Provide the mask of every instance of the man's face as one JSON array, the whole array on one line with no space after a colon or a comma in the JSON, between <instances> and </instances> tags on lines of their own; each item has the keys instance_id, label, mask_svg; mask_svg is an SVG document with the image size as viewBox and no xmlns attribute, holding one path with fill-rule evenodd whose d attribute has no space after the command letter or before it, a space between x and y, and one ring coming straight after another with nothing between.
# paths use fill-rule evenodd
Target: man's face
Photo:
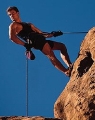
<instances>
[{"instance_id":1,"label":"man's face","mask_svg":"<svg viewBox=\"0 0 95 120\"><path fill-rule=\"evenodd\" d=\"M8 11L7 13L11 20L13 21L17 21L19 17L19 12L14 11L16 10L10 10L12 11Z\"/></svg>"}]
</instances>

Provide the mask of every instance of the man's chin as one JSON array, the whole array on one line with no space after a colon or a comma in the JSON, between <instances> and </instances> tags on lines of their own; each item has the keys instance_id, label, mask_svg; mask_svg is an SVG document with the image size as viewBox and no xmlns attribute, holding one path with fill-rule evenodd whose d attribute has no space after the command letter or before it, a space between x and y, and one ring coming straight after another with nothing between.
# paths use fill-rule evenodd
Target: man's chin
<instances>
[{"instance_id":1,"label":"man's chin","mask_svg":"<svg viewBox=\"0 0 95 120\"><path fill-rule=\"evenodd\" d=\"M13 22L16 22L14 21L16 20L12 19Z\"/></svg>"},{"instance_id":2,"label":"man's chin","mask_svg":"<svg viewBox=\"0 0 95 120\"><path fill-rule=\"evenodd\" d=\"M10 19L14 22L16 20L12 19Z\"/></svg>"}]
</instances>

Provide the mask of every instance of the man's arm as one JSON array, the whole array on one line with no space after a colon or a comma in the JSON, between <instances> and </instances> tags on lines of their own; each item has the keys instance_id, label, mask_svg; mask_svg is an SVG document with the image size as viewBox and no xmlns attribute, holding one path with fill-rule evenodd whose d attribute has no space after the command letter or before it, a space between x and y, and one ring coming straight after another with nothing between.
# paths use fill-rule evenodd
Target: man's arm
<instances>
[{"instance_id":1,"label":"man's arm","mask_svg":"<svg viewBox=\"0 0 95 120\"><path fill-rule=\"evenodd\" d=\"M11 40L11 41L16 43L17 44L24 46L26 44L24 42L19 39L16 35L16 25L17 24L13 23L9 26L9 37Z\"/></svg>"},{"instance_id":2,"label":"man's arm","mask_svg":"<svg viewBox=\"0 0 95 120\"><path fill-rule=\"evenodd\" d=\"M35 32L39 33L43 33L43 32L32 24L29 25L31 25L31 29Z\"/></svg>"},{"instance_id":3,"label":"man's arm","mask_svg":"<svg viewBox=\"0 0 95 120\"><path fill-rule=\"evenodd\" d=\"M46 34L45 32L45 34L39 29L32 24L31 25L32 30L38 33L43 34L44 37L48 38L53 37L53 34L52 33L48 33Z\"/></svg>"}]
</instances>

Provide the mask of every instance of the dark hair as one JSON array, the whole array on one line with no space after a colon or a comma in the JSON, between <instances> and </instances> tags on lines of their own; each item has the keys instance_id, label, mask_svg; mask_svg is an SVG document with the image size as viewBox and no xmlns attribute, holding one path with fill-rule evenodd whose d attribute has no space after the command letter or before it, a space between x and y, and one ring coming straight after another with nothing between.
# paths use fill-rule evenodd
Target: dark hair
<instances>
[{"instance_id":1,"label":"dark hair","mask_svg":"<svg viewBox=\"0 0 95 120\"><path fill-rule=\"evenodd\" d=\"M18 8L14 6L10 7L8 7L6 11L8 12L12 10L16 10L14 11L19 12Z\"/></svg>"}]
</instances>

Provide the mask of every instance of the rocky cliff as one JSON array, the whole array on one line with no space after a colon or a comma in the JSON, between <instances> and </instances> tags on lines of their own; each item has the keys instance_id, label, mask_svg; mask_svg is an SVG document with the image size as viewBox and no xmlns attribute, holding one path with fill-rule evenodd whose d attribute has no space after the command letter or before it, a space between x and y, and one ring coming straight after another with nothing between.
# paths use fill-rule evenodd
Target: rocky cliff
<instances>
[{"instance_id":1,"label":"rocky cliff","mask_svg":"<svg viewBox=\"0 0 95 120\"><path fill-rule=\"evenodd\" d=\"M75 62L74 63L73 68L70 79L68 83L63 91L55 103L54 108L54 114L55 118L59 118L65 120L95 120L95 27L90 30L89 31L85 37L81 44L79 53L77 58Z\"/></svg>"},{"instance_id":2,"label":"rocky cliff","mask_svg":"<svg viewBox=\"0 0 95 120\"><path fill-rule=\"evenodd\" d=\"M88 32L81 44L79 53L77 58L75 62L74 63L73 68L70 79L68 83L63 91L60 95L56 102L55 101L54 108L54 114L55 118L46 118L38 116L34 117L24 117L20 116L14 117L0 117L0 120L95 120L95 27Z\"/></svg>"}]
</instances>

